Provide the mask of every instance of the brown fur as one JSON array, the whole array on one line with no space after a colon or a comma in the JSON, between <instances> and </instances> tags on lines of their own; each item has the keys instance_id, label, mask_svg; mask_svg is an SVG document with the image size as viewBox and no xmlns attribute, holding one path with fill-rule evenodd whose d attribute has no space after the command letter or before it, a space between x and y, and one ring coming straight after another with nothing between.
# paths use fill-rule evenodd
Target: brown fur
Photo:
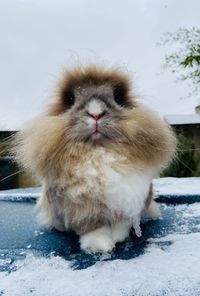
<instances>
[{"instance_id":1,"label":"brown fur","mask_svg":"<svg viewBox=\"0 0 200 296\"><path fill-rule=\"evenodd\" d=\"M115 69L107 70L100 68L95 67L97 66L92 66L87 68L77 68L72 71L64 71L62 79L58 85L57 90L55 94L56 98L58 98L53 104L49 106L47 113L49 115L58 115L66 111L67 106L65 102L65 95L71 92L72 90L88 88L89 87L95 87L95 89L98 93L97 87L103 86L104 90L108 86L113 88L114 90L120 89L120 90L126 98L126 102L128 106L134 106L135 104L132 97L130 93L130 82L128 78L119 71Z\"/></svg>"},{"instance_id":2,"label":"brown fur","mask_svg":"<svg viewBox=\"0 0 200 296\"><path fill-rule=\"evenodd\" d=\"M124 169L137 168L145 170L153 166L159 173L169 162L173 156L175 148L175 138L169 126L155 113L146 108L139 105L131 93L129 79L118 71L104 70L93 68L77 69L72 72L66 72L59 86L55 102L48 109L46 115L36 119L16 136L17 157L24 167L37 176L41 181L44 187L42 196L39 203L46 213L48 224L60 230L73 229L79 234L83 234L103 225L109 225L120 219L119 215L111 212L107 207L104 194L104 177L100 167L101 159L94 157L94 152L99 146L111 154L124 157L116 163L114 168L119 172ZM110 128L105 127L106 132L99 141L83 140L87 138L80 138L80 128L75 128L79 118L74 119L78 113L81 105L70 109L65 100L65 95L74 92L80 97L80 104L86 104L86 93L88 97L94 94L99 96L105 92L109 96L108 107L114 123L107 123ZM87 161L91 161L91 166L96 168L98 175L94 180L95 184L90 188L85 188L85 176L81 174L81 169ZM120 89L120 93L124 98L125 104L123 108L115 106L111 99L112 93L116 88ZM145 204L148 206L152 197L152 188ZM75 193L77 188L84 188L80 193ZM109 109L113 110L112 115ZM101 99L105 100L106 96Z\"/></svg>"},{"instance_id":3,"label":"brown fur","mask_svg":"<svg viewBox=\"0 0 200 296\"><path fill-rule=\"evenodd\" d=\"M149 193L145 202L145 206L147 210L150 205L152 201L154 196L153 195L153 187L152 183L151 183L149 191Z\"/></svg>"}]
</instances>

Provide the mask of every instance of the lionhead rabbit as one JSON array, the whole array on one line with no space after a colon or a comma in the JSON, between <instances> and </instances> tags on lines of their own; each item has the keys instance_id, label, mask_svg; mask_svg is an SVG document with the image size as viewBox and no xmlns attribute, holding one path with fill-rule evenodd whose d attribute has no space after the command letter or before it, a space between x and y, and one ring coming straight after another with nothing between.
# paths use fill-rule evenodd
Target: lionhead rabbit
<instances>
[{"instance_id":1,"label":"lionhead rabbit","mask_svg":"<svg viewBox=\"0 0 200 296\"><path fill-rule=\"evenodd\" d=\"M27 127L16 136L17 146L17 157L24 167L31 171L41 180L43 188L42 193L38 203L43 213L43 223L60 231L74 230L80 237L80 244L82 249L91 252L107 252L112 250L117 242L121 242L128 237L131 226L135 227L136 233L140 236L140 220L142 215L156 216L160 214L156 203L153 199L152 181L169 162L173 155L175 148L175 138L169 126L154 112L140 105L131 92L129 78L118 70L107 70L96 67L87 67L65 72L59 85L55 100L45 113L31 122Z\"/></svg>"}]
</instances>

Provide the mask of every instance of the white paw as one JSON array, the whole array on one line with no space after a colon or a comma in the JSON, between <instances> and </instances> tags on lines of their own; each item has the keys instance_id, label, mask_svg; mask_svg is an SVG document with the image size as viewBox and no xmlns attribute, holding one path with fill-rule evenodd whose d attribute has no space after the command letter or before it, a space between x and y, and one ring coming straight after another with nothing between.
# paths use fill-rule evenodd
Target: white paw
<instances>
[{"instance_id":1,"label":"white paw","mask_svg":"<svg viewBox=\"0 0 200 296\"><path fill-rule=\"evenodd\" d=\"M81 237L80 239L81 249L87 252L92 253L100 252L103 253L111 252L115 246L115 245L111 237L111 232L109 228L107 227L103 227L91 232L86 234L82 236Z\"/></svg>"},{"instance_id":2,"label":"white paw","mask_svg":"<svg viewBox=\"0 0 200 296\"><path fill-rule=\"evenodd\" d=\"M117 242L123 242L128 236L129 238L129 232L131 227L131 223L128 221L123 221L119 222L112 226L111 229L113 241L116 243Z\"/></svg>"}]
</instances>

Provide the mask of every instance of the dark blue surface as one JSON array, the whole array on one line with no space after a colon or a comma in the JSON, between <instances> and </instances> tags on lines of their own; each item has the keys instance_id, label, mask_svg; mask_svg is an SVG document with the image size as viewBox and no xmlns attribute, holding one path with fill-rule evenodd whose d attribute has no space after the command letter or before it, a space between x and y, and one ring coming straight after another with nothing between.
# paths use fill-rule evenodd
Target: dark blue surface
<instances>
[{"instance_id":1,"label":"dark blue surface","mask_svg":"<svg viewBox=\"0 0 200 296\"><path fill-rule=\"evenodd\" d=\"M150 220L146 221L141 225L142 229L142 237L138 238L134 235L134 231L131 231L130 239L123 243L117 245L115 250L110 254L103 255L99 254L87 254L81 251L79 246L78 237L73 233L61 233L57 231L46 230L37 224L36 219L36 214L34 208L35 205L30 198L29 201L23 202L0 201L0 271L10 271L15 270L15 263L17 259L24 258L29 251L33 252L35 255L42 256L58 255L70 261L73 267L79 269L85 268L92 265L97 261L101 260L128 259L136 257L144 253L147 246L150 238L164 237L169 234L176 233L185 233L198 232L199 230L196 225L200 223L200 218L190 216L186 220L184 214L184 209L187 209L187 204L183 205L167 204L161 204L161 218L154 220ZM161 243L158 243L160 247L167 248L172 242L167 240ZM170 201L167 196L166 200ZM1 266L1 260L3 263Z\"/></svg>"},{"instance_id":2,"label":"dark blue surface","mask_svg":"<svg viewBox=\"0 0 200 296\"><path fill-rule=\"evenodd\" d=\"M160 194L156 199L157 201L161 203L174 204L186 204L184 203L191 204L196 202L200 202L200 194L192 194L188 195L186 194L176 195L166 194L164 195Z\"/></svg>"},{"instance_id":3,"label":"dark blue surface","mask_svg":"<svg viewBox=\"0 0 200 296\"><path fill-rule=\"evenodd\" d=\"M13 188L16 186L16 164L13 157L6 156L4 157L0 157L0 190L4 190L8 189Z\"/></svg>"}]
</instances>

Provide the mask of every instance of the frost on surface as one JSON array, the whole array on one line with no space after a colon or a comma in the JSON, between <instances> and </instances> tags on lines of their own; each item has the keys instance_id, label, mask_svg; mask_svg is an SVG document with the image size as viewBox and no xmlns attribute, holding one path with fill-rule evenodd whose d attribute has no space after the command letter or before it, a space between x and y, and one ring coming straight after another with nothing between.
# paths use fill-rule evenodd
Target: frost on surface
<instances>
[{"instance_id":1,"label":"frost on surface","mask_svg":"<svg viewBox=\"0 0 200 296\"><path fill-rule=\"evenodd\" d=\"M12 264L15 271L9 273L6 271L0 272L0 295L3 296L52 296L124 296L161 296L165 295L182 296L200 296L200 290L200 203L193 204L169 205L162 205L162 216L156 230L154 225L154 229L156 233L151 232L144 244L142 242L143 250L138 255L128 260L115 259L111 260L112 254L104 254L101 259L88 268L76 270L72 268L76 255L70 260L52 254L48 257L40 256L35 256L28 242L26 250L23 250L23 259L11 263L9 258L0 258L0 264L6 266ZM155 181L155 187L158 193L173 193L176 189L176 193L182 193L186 194L191 193L195 194L200 192L200 178L190 178L177 180L165 178ZM137 236L141 236L140 221L139 217L132 222ZM127 244L122 251L123 253L127 247L129 254L134 247L141 248L141 245ZM43 237L43 232L34 229L34 237L40 236ZM143 228L143 236L146 234ZM79 258L83 259L80 254Z\"/></svg>"},{"instance_id":2,"label":"frost on surface","mask_svg":"<svg viewBox=\"0 0 200 296\"><path fill-rule=\"evenodd\" d=\"M24 261L20 261L16 271L9 274L5 272L0 273L0 295L7 296L40 295L67 296L65 295L88 296L123 296L127 295L142 296L170 295L177 296L200 296L200 248L198 248L200 237L200 233L193 233L189 234L173 234L160 238L152 239L144 254L136 258L129 260L100 261L91 267L81 270L72 270L70 262L57 256L51 256L50 258L36 257L30 253ZM173 243L163 249L162 244L165 240Z\"/></svg>"},{"instance_id":3,"label":"frost on surface","mask_svg":"<svg viewBox=\"0 0 200 296\"><path fill-rule=\"evenodd\" d=\"M173 194L180 195L182 194L187 195L195 194L198 195L200 194L200 178L198 177L178 178L171 177L167 177L167 178L154 179L153 183L154 189L156 194L168 195L175 195Z\"/></svg>"}]
</instances>

